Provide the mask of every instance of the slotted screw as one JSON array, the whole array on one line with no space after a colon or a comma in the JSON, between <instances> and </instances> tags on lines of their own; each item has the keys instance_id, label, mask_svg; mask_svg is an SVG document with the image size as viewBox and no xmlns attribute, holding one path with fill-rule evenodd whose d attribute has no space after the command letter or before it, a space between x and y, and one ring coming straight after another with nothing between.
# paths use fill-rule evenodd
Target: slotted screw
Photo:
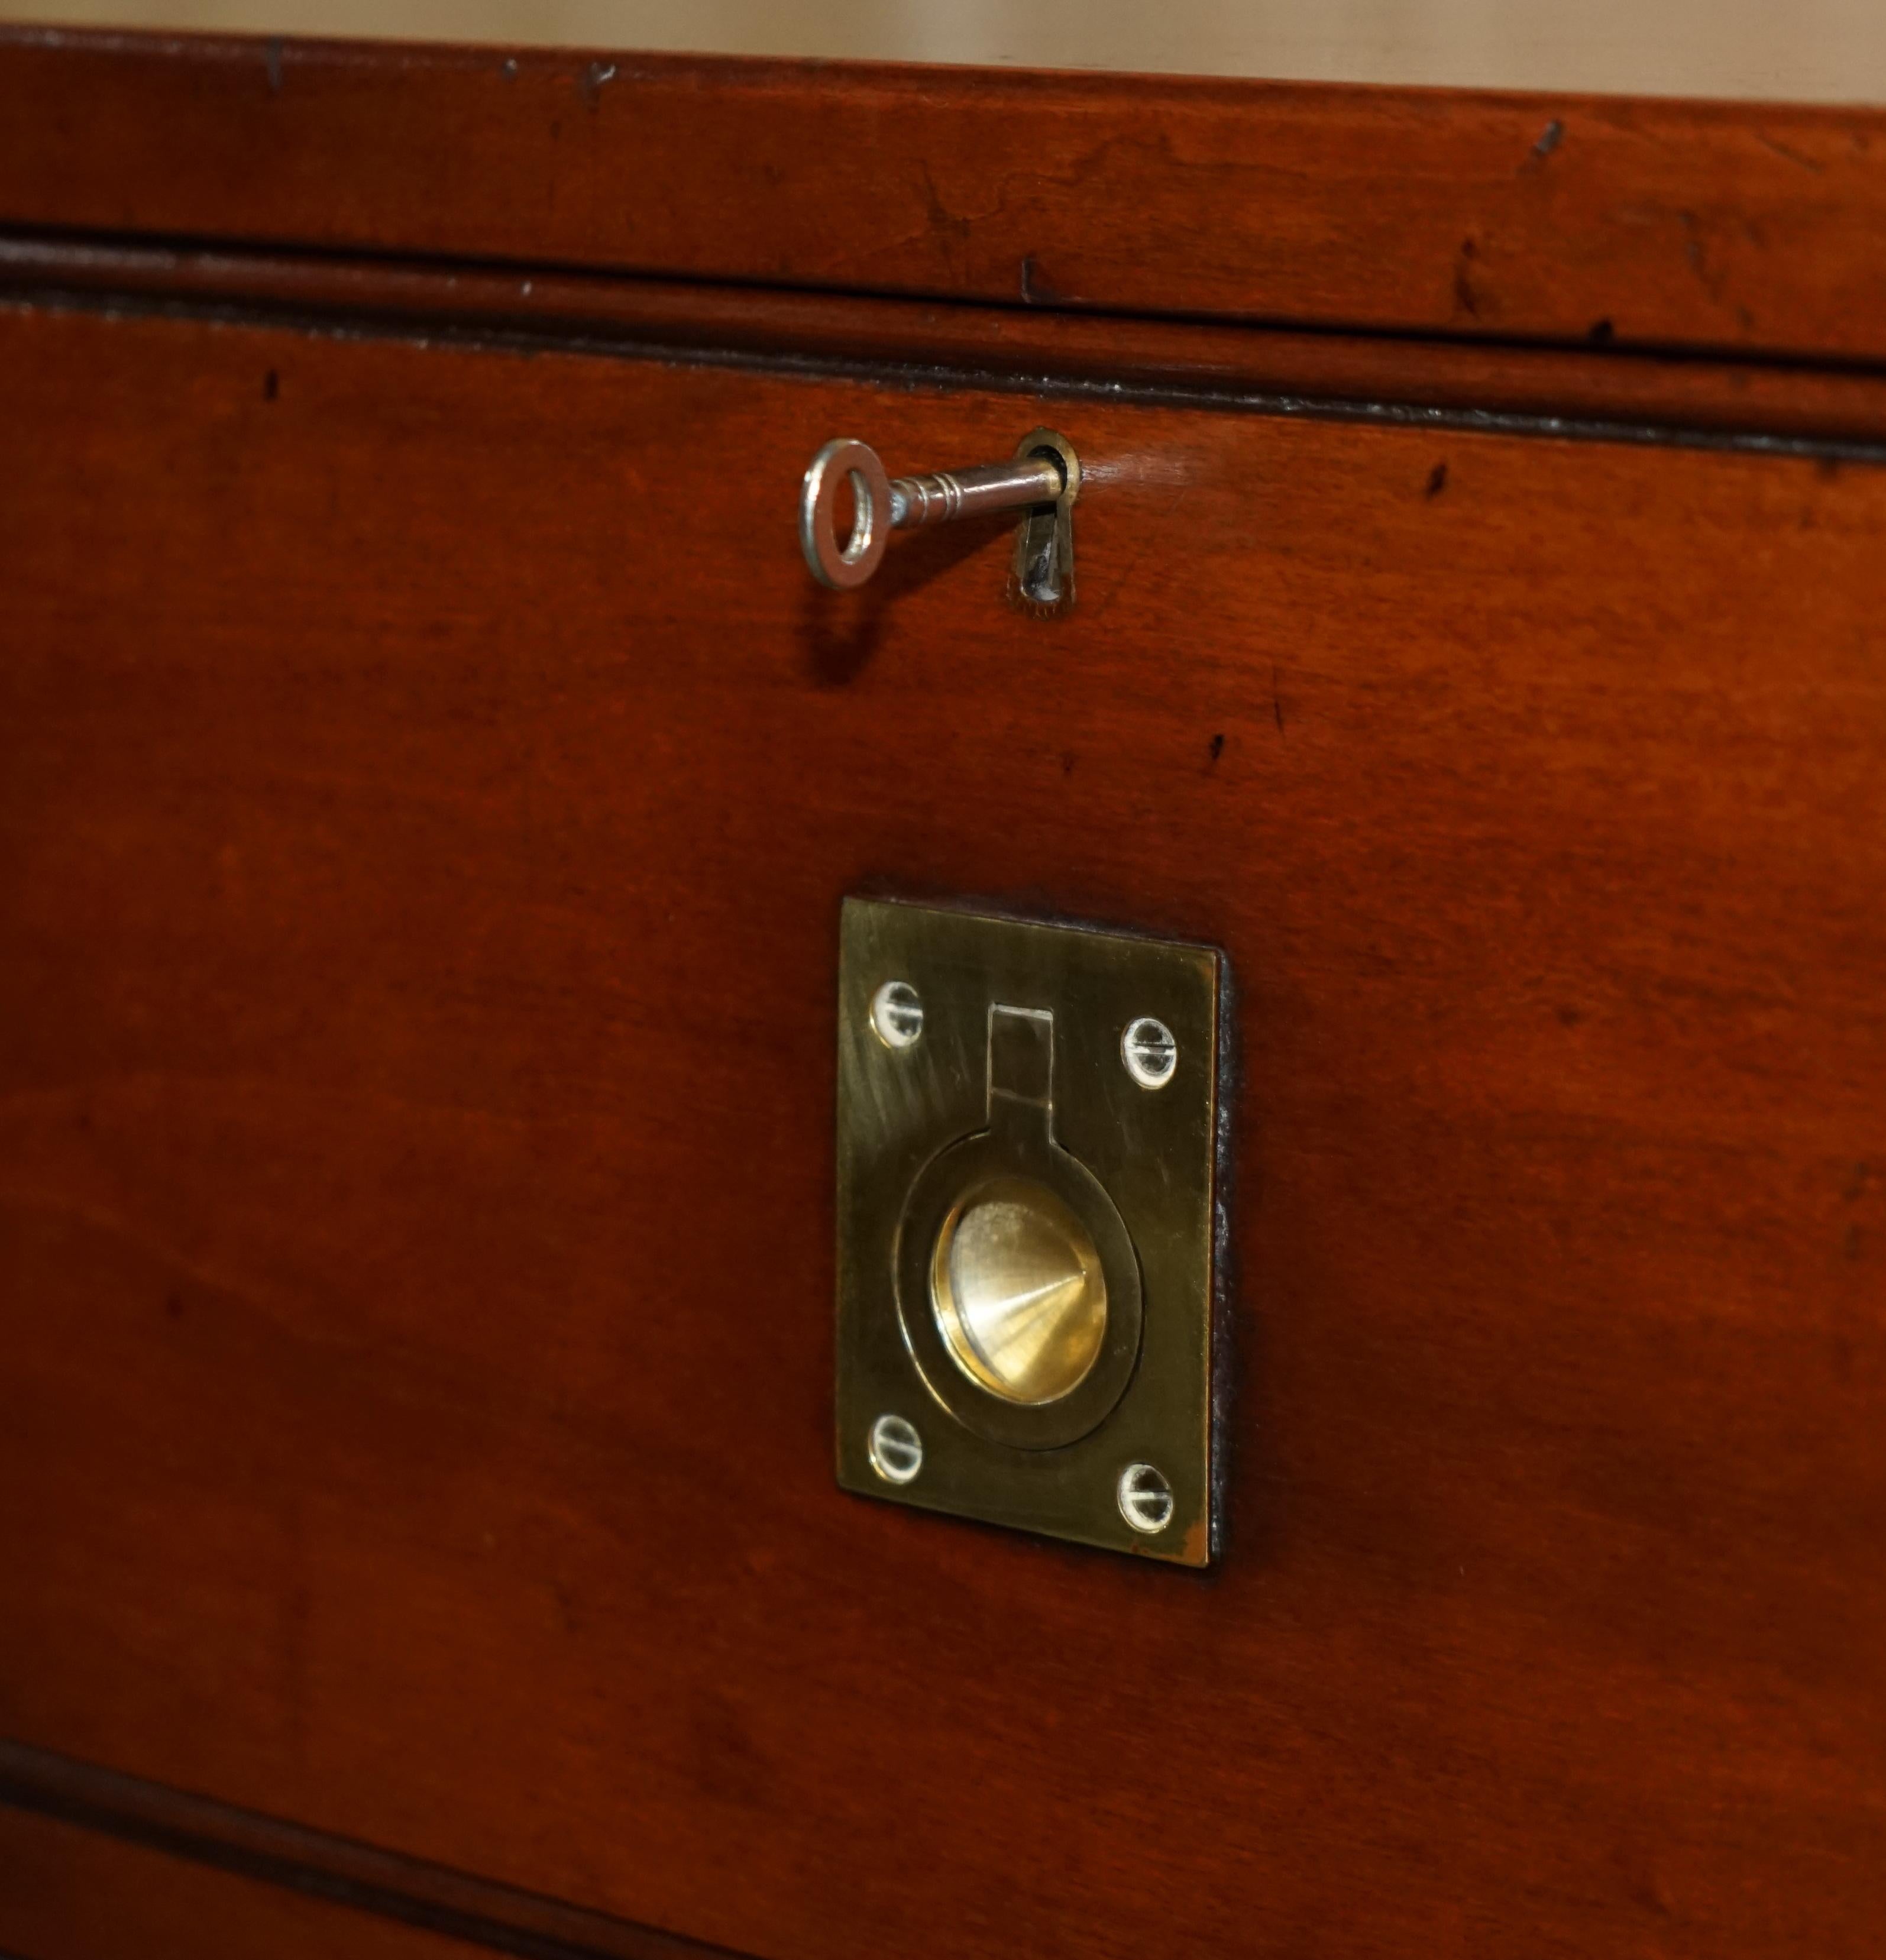
<instances>
[{"instance_id":1,"label":"slotted screw","mask_svg":"<svg viewBox=\"0 0 1886 1960\"><path fill-rule=\"evenodd\" d=\"M1157 1535L1170 1523L1174 1511L1174 1498L1169 1481L1157 1468L1150 1464L1141 1462L1130 1465L1119 1476L1117 1494L1119 1510L1131 1529L1145 1535Z\"/></svg>"},{"instance_id":2,"label":"slotted screw","mask_svg":"<svg viewBox=\"0 0 1886 1960\"><path fill-rule=\"evenodd\" d=\"M868 1447L871 1465L881 1478L894 1485L908 1484L921 1472L924 1459L924 1447L919 1432L908 1420L887 1413L877 1418L870 1432Z\"/></svg>"},{"instance_id":3,"label":"slotted screw","mask_svg":"<svg viewBox=\"0 0 1886 1960\"><path fill-rule=\"evenodd\" d=\"M1176 1068L1178 1051L1175 1040L1169 1028L1160 1020L1141 1016L1127 1026L1121 1039L1121 1058L1129 1074L1140 1087L1150 1090L1163 1087L1172 1077Z\"/></svg>"}]
</instances>

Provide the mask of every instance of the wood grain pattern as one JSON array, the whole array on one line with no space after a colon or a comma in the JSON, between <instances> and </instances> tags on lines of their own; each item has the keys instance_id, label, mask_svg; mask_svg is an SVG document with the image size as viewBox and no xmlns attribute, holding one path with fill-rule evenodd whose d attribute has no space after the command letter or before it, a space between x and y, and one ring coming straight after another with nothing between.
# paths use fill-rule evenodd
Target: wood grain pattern
<instances>
[{"instance_id":1,"label":"wood grain pattern","mask_svg":"<svg viewBox=\"0 0 1886 1960\"><path fill-rule=\"evenodd\" d=\"M1628 438L1760 436L1859 454L1886 442L1886 377L1863 371L1608 352L1290 332L1272 329L780 291L762 287L294 256L0 236L0 288L27 301L223 310L354 329L523 337L530 342L848 368L902 368L933 384L948 378L988 386L1159 396L1207 405L1232 398L1283 412L1350 411L1414 420L1426 415L1603 425Z\"/></svg>"},{"instance_id":2,"label":"wood grain pattern","mask_svg":"<svg viewBox=\"0 0 1886 1960\"><path fill-rule=\"evenodd\" d=\"M496 260L972 300L1498 339L1655 345L1878 361L1886 357L1886 118L1879 112L848 65L12 31L0 36L0 220L12 224Z\"/></svg>"},{"instance_id":3,"label":"wood grain pattern","mask_svg":"<svg viewBox=\"0 0 1886 1960\"><path fill-rule=\"evenodd\" d=\"M1283 1952L1871 1955L1886 1904L1886 1577L1884 913L1884 476L1834 464L1105 405L1052 405L1088 463L1080 608L1050 628L1003 609L1003 538L968 530L898 542L878 584L848 600L810 586L788 520L806 455L838 429L869 437L894 469L1005 447L1047 407L1004 394L17 310L0 313L0 1295L10 1303L0 1456L0 1731L259 1810L777 1960L880 1947L923 1957ZM832 1019L838 899L860 887L965 895L1218 940L1240 981L1239 1388L1226 1560L1201 1579L846 1498L830 1475Z\"/></svg>"}]
</instances>

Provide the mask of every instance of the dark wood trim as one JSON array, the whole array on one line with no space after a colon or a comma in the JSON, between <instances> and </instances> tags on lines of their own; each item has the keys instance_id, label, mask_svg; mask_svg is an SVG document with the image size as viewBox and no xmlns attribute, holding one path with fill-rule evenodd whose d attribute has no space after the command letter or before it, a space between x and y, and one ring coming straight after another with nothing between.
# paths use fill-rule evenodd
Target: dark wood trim
<instances>
[{"instance_id":1,"label":"dark wood trim","mask_svg":"<svg viewBox=\"0 0 1886 1960\"><path fill-rule=\"evenodd\" d=\"M0 1953L19 1960L481 1960L491 1949L431 1930L142 1844L59 1818L0 1803Z\"/></svg>"},{"instance_id":2,"label":"dark wood trim","mask_svg":"<svg viewBox=\"0 0 1886 1960\"><path fill-rule=\"evenodd\" d=\"M0 1739L0 1802L196 1862L532 1960L732 1960L724 1950L233 1806L12 1741Z\"/></svg>"},{"instance_id":3,"label":"dark wood trim","mask_svg":"<svg viewBox=\"0 0 1886 1960\"><path fill-rule=\"evenodd\" d=\"M0 234L0 298L234 310L304 322L504 336L677 357L769 358L849 371L867 366L1044 393L1100 387L1111 396L1244 402L1284 412L1465 418L1477 428L1531 422L1536 433L1715 438L1843 449L1886 443L1886 374L1756 362L1493 345L1392 336L1360 336L809 293L562 272L214 249L145 241Z\"/></svg>"},{"instance_id":4,"label":"dark wood trim","mask_svg":"<svg viewBox=\"0 0 1886 1960\"><path fill-rule=\"evenodd\" d=\"M1824 360L1886 360L1886 113L1862 110L835 64L11 30L0 36L0 223L382 254L418 254L819 289L1483 340L1719 350Z\"/></svg>"}]
</instances>

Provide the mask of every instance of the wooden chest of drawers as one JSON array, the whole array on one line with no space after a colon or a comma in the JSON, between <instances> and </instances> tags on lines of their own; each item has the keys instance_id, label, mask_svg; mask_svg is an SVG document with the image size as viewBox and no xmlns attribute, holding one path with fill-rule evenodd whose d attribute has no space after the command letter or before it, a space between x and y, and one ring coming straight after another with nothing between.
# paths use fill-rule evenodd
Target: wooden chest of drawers
<instances>
[{"instance_id":1,"label":"wooden chest of drawers","mask_svg":"<svg viewBox=\"0 0 1886 1960\"><path fill-rule=\"evenodd\" d=\"M1869 114L776 65L20 35L0 41L0 1947L27 1955L580 1955L1876 1954L1886 1914L1886 119ZM1238 985L1226 1545L1198 1575L860 1500L832 1478L833 1009L839 900L851 892L955 899L1209 940ZM814 587L792 530L799 474L828 436L860 435L899 469L1002 457L1040 422L1080 447L1079 600L1052 621L1010 605L999 523L919 534L856 594Z\"/></svg>"}]
</instances>

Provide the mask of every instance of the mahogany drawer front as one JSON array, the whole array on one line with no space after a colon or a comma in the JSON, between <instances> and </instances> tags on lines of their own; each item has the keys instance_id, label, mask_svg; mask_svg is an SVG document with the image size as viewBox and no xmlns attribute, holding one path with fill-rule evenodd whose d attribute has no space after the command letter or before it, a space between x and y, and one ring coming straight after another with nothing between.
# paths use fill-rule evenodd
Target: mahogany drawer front
<instances>
[{"instance_id":1,"label":"mahogany drawer front","mask_svg":"<svg viewBox=\"0 0 1886 1960\"><path fill-rule=\"evenodd\" d=\"M0 526L8 622L0 669L0 1255L10 1412L0 1429L0 1730L17 1740L656 1928L780 1960L883 1946L911 1955L1872 1952L1883 1865L1886 1066L1883 476L1807 457L873 380L17 306L0 312ZM837 906L854 890L957 897L1214 940L1236 975L1236 1386L1225 1557L1197 1577L860 1501L832 1481L832 1126ZM828 435L863 435L896 468L1003 455L1038 422L1064 430L1086 461L1074 612L1044 624L1007 608L999 527L902 539L862 594L815 589L790 525L799 472Z\"/></svg>"}]
</instances>

